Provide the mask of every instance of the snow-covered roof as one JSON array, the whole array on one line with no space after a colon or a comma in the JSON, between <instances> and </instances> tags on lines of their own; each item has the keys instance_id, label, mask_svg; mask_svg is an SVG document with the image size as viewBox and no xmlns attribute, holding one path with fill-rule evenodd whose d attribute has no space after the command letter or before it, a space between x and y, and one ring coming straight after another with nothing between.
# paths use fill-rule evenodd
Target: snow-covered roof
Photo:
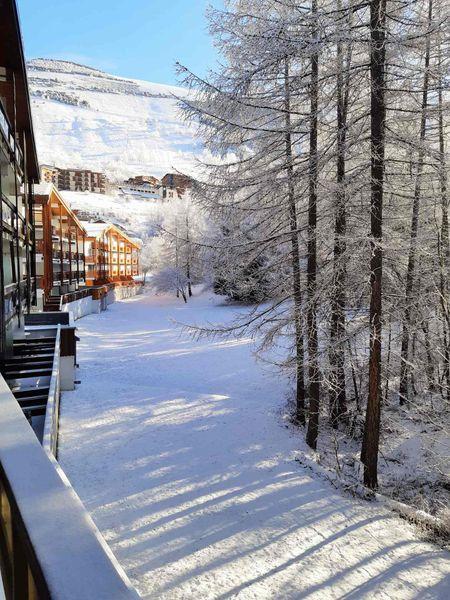
<instances>
[{"instance_id":1,"label":"snow-covered roof","mask_svg":"<svg viewBox=\"0 0 450 600\"><path fill-rule=\"evenodd\" d=\"M53 183L42 183L34 186L34 196L42 196L54 199L56 198L58 201L64 208L70 216L77 224L82 229L83 225L70 205L63 197L61 193L55 186Z\"/></svg>"},{"instance_id":2,"label":"snow-covered roof","mask_svg":"<svg viewBox=\"0 0 450 600\"><path fill-rule=\"evenodd\" d=\"M96 223L84 221L81 221L83 226L85 229L87 233L88 237L99 237L105 230L105 229L109 227L109 223Z\"/></svg>"},{"instance_id":3,"label":"snow-covered roof","mask_svg":"<svg viewBox=\"0 0 450 600\"><path fill-rule=\"evenodd\" d=\"M47 196L51 193L53 186L54 185L50 182L47 183L42 183L34 185L34 194L40 196Z\"/></svg>"},{"instance_id":4,"label":"snow-covered roof","mask_svg":"<svg viewBox=\"0 0 450 600\"><path fill-rule=\"evenodd\" d=\"M98 238L105 232L110 229L114 229L125 238L129 240L130 242L136 246L142 246L142 242L140 239L132 237L128 234L126 230L119 226L113 223L97 223L93 222L81 221L81 222L87 233L88 237L93 237Z\"/></svg>"}]
</instances>

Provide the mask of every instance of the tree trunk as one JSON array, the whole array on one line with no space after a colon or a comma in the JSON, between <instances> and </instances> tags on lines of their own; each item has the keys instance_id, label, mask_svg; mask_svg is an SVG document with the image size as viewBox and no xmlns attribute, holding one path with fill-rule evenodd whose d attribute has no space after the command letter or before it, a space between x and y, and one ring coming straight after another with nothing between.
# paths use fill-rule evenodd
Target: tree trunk
<instances>
[{"instance_id":1,"label":"tree trunk","mask_svg":"<svg viewBox=\"0 0 450 600\"><path fill-rule=\"evenodd\" d=\"M364 465L364 483L371 488L377 487L377 473L380 427L381 364L382 302L382 273L383 261L382 238L382 223L384 176L385 136L385 47L386 25L386 0L371 0L370 7L370 64L371 86L371 234L372 254L370 264L370 283L371 287L370 314L369 388L361 459Z\"/></svg>"},{"instance_id":2,"label":"tree trunk","mask_svg":"<svg viewBox=\"0 0 450 600\"><path fill-rule=\"evenodd\" d=\"M179 275L179 254L178 233L178 219L176 219L175 230L175 257L176 275L177 279L176 292L176 296L178 300L180 296Z\"/></svg>"},{"instance_id":3,"label":"tree trunk","mask_svg":"<svg viewBox=\"0 0 450 600\"><path fill-rule=\"evenodd\" d=\"M450 291L449 287L450 253L449 226L448 211L447 186L447 177L445 155L444 128L443 113L443 95L442 90L443 84L441 45L439 42L438 53L438 69L439 73L438 86L438 114L440 174L440 182L441 204L442 219L440 231L440 294L440 301L443 319L444 370L443 375L443 382L446 382L446 399L448 404L450 404L450 310L449 303Z\"/></svg>"},{"instance_id":4,"label":"tree trunk","mask_svg":"<svg viewBox=\"0 0 450 600\"><path fill-rule=\"evenodd\" d=\"M339 422L342 421L347 411L345 365L345 349L346 327L345 311L346 299L345 289L346 281L346 267L344 257L346 249L346 192L345 188L347 108L348 104L350 53L351 44L349 42L346 65L344 63L342 43L339 39L337 46L337 169L334 242L333 273L333 282L331 302L330 359L330 388L330 417L332 426L337 427ZM337 7L339 12L342 7L342 1L338 0ZM346 79L344 83L344 68L346 72Z\"/></svg>"},{"instance_id":5,"label":"tree trunk","mask_svg":"<svg viewBox=\"0 0 450 600\"><path fill-rule=\"evenodd\" d=\"M187 249L186 272L187 283L188 291L188 295L190 299L192 295L191 276L191 256L190 235L190 231L189 216L186 207L186 220L185 218L186 226L186 239Z\"/></svg>"},{"instance_id":6,"label":"tree trunk","mask_svg":"<svg viewBox=\"0 0 450 600\"><path fill-rule=\"evenodd\" d=\"M318 358L318 340L316 308L317 304L316 291L317 269L317 196L318 162L317 142L318 132L318 88L319 56L317 46L317 0L312 0L311 10L312 26L312 34L311 39L313 51L311 62L310 100L310 133L309 156L309 191L308 214L308 255L307 276L308 298L307 320L308 336L308 361L309 365L308 376L309 418L306 440L311 449L316 449L319 423L320 393Z\"/></svg>"},{"instance_id":7,"label":"tree trunk","mask_svg":"<svg viewBox=\"0 0 450 600\"><path fill-rule=\"evenodd\" d=\"M296 208L292 143L291 128L291 116L289 60L286 56L284 63L285 112L285 123L286 127L285 140L287 172L288 190L288 206L292 252L291 253L293 280L292 284L293 292L294 325L295 329L296 363L296 419L302 426L306 423L305 410L304 354L302 319L302 300L299 244L298 235L298 224Z\"/></svg>"},{"instance_id":8,"label":"tree trunk","mask_svg":"<svg viewBox=\"0 0 450 600\"><path fill-rule=\"evenodd\" d=\"M423 322L422 327L424 338L425 351L426 351L427 364L426 371L428 383L428 387L429 391L435 391L435 372L434 365L433 356L430 338L429 326L428 322Z\"/></svg>"},{"instance_id":9,"label":"tree trunk","mask_svg":"<svg viewBox=\"0 0 450 600\"><path fill-rule=\"evenodd\" d=\"M409 349L412 315L417 242L421 193L421 186L425 155L424 147L426 132L428 97L430 51L430 31L428 31L426 43L424 75L422 93L420 136L417 164L417 168L413 202L410 235L410 246L407 269L406 280L405 303L403 319L403 327L401 343L401 354L399 400L402 405L408 402L409 398L408 390L410 374L409 355ZM428 29L431 29L432 13L432 0L429 0L428 21Z\"/></svg>"},{"instance_id":10,"label":"tree trunk","mask_svg":"<svg viewBox=\"0 0 450 600\"><path fill-rule=\"evenodd\" d=\"M385 389L384 400L385 404L387 403L389 394L389 380L390 370L391 356L392 334L392 325L393 324L389 323L388 346L387 357L386 361L385 374Z\"/></svg>"}]
</instances>

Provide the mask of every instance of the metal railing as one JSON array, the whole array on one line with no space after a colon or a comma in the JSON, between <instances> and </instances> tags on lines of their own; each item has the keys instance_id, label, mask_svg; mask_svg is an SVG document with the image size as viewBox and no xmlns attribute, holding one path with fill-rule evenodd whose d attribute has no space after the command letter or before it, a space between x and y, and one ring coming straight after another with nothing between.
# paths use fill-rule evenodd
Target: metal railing
<instances>
[{"instance_id":1,"label":"metal railing","mask_svg":"<svg viewBox=\"0 0 450 600\"><path fill-rule=\"evenodd\" d=\"M49 390L45 419L43 442L44 449L56 458L57 455L59 416L60 396L60 357L61 335L61 325L58 325L55 343L54 355Z\"/></svg>"}]
</instances>

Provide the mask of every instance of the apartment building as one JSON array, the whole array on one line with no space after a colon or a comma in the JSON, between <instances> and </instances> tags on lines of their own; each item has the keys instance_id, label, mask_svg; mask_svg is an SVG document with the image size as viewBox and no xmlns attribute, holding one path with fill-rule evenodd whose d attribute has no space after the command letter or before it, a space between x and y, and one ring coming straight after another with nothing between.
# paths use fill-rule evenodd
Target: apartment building
<instances>
[{"instance_id":1,"label":"apartment building","mask_svg":"<svg viewBox=\"0 0 450 600\"><path fill-rule=\"evenodd\" d=\"M82 192L87 191L104 194L106 191L106 179L105 174L83 169L65 169L47 165L41 165L41 178L44 183L52 183L61 191L78 191Z\"/></svg>"},{"instance_id":2,"label":"apartment building","mask_svg":"<svg viewBox=\"0 0 450 600\"><path fill-rule=\"evenodd\" d=\"M186 192L191 186L191 179L184 175L176 173L168 173L161 180L163 188L163 199L168 200L172 200L182 198Z\"/></svg>"},{"instance_id":3,"label":"apartment building","mask_svg":"<svg viewBox=\"0 0 450 600\"><path fill-rule=\"evenodd\" d=\"M0 358L12 352L13 336L16 329L23 324L23 315L30 310L35 300L34 243L33 217L32 212L33 184L39 181L39 169L34 138L25 64L15 3L1 0L0 5L1 14L0 23L0 191L2 234L2 260L0 264L0 290L3 310L0 311Z\"/></svg>"},{"instance_id":4,"label":"apartment building","mask_svg":"<svg viewBox=\"0 0 450 600\"><path fill-rule=\"evenodd\" d=\"M40 165L41 182L46 183L52 183L56 185L57 181L58 170L56 167L48 165Z\"/></svg>"},{"instance_id":5,"label":"apartment building","mask_svg":"<svg viewBox=\"0 0 450 600\"><path fill-rule=\"evenodd\" d=\"M86 240L86 283L90 286L106 283L125 284L135 283L133 278L141 274L140 263L141 242L131 237L121 228L115 225L102 222L91 223L87 222L81 222L87 233Z\"/></svg>"},{"instance_id":6,"label":"apartment building","mask_svg":"<svg viewBox=\"0 0 450 600\"><path fill-rule=\"evenodd\" d=\"M96 193L105 194L106 178L104 174L88 170L74 169L58 169L57 182L57 187L59 190L78 191L88 191Z\"/></svg>"},{"instance_id":7,"label":"apartment building","mask_svg":"<svg viewBox=\"0 0 450 600\"><path fill-rule=\"evenodd\" d=\"M158 187L162 185L160 180L152 175L147 176L143 175L145 176L139 175L141 176L136 176L128 179L124 183L132 186L134 185L139 186L144 184L148 184L155 187Z\"/></svg>"},{"instance_id":8,"label":"apartment building","mask_svg":"<svg viewBox=\"0 0 450 600\"><path fill-rule=\"evenodd\" d=\"M36 300L35 233L33 203L34 187L39 181L39 169L34 138L23 46L17 8L15 0L0 0L0 211L2 246L0 268L0 597L9 600L46 600L50 598L116 598L134 600L138 597L60 468L56 466L60 400L61 390L73 389L75 382L77 336L69 314L58 309L51 313L31 311ZM46 224L52 228L47 257L52 258L54 250L61 268L59 280L73 279L74 269L82 269L78 234L78 252L71 239L79 232L79 224L53 191L35 205L35 213L43 215L38 230L45 261ZM104 290L93 290L99 297L95 302L106 302L109 286ZM46 270L38 279L45 280ZM87 294L86 289L73 294ZM77 266L72 260L76 251Z\"/></svg>"},{"instance_id":9,"label":"apartment building","mask_svg":"<svg viewBox=\"0 0 450 600\"><path fill-rule=\"evenodd\" d=\"M152 176L136 176L127 180L118 188L125 194L137 196L148 199L161 200L163 199L163 189L161 181Z\"/></svg>"},{"instance_id":10,"label":"apartment building","mask_svg":"<svg viewBox=\"0 0 450 600\"><path fill-rule=\"evenodd\" d=\"M38 293L41 292L44 304L50 297L76 291L85 285L85 271L84 250L86 231L76 215L65 202L59 192L52 183L46 183L35 187L34 208L35 235L36 241L36 273Z\"/></svg>"}]
</instances>

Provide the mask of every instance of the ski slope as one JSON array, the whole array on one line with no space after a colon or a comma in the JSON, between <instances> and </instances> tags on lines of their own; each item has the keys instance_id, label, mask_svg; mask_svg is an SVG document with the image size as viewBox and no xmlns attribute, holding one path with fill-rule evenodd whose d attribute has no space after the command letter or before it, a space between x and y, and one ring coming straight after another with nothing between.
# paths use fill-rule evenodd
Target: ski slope
<instances>
[{"instance_id":1,"label":"ski slope","mask_svg":"<svg viewBox=\"0 0 450 600\"><path fill-rule=\"evenodd\" d=\"M112 305L107 312L78 321L80 338L79 354L81 386L63 396L59 461L111 547L144 598L175 600L200 600L238 598L243 600L296 599L443 599L449 598L449 554L419 539L415 528L377 505L344 496L295 461L300 434L283 425L286 384L254 360L250 339L192 340L175 323L227 323L238 309L221 303L221 299L204 293L187 304L170 297L148 295Z\"/></svg>"},{"instance_id":2,"label":"ski slope","mask_svg":"<svg viewBox=\"0 0 450 600\"><path fill-rule=\"evenodd\" d=\"M195 165L195 156L201 155L202 151L193 134L193 130L181 119L176 98L185 96L186 91L177 87L119 78L97 70L70 62L46 59L33 59L27 65L38 153L40 163L66 167L85 168L106 173L111 180L119 180L138 174L152 174L159 177L174 169L186 173L192 173Z\"/></svg>"}]
</instances>

